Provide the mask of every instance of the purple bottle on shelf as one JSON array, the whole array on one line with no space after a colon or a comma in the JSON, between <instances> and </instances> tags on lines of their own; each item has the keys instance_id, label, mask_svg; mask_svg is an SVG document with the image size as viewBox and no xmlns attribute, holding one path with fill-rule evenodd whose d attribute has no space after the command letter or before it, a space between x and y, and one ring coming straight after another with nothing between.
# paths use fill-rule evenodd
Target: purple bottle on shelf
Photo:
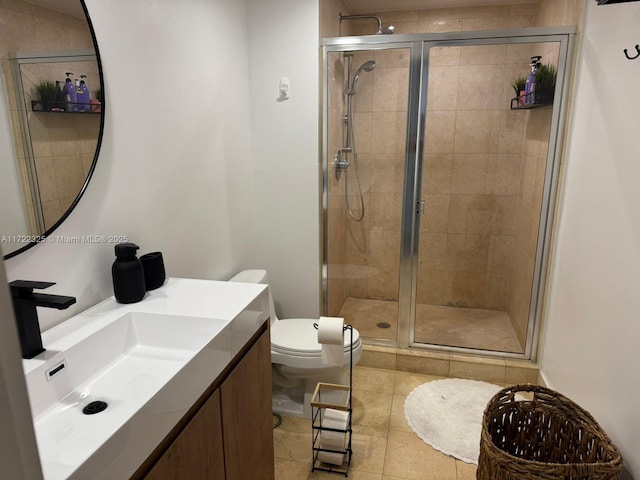
<instances>
[{"instance_id":1,"label":"purple bottle on shelf","mask_svg":"<svg viewBox=\"0 0 640 480\"><path fill-rule=\"evenodd\" d=\"M91 110L89 89L86 85L86 75L80 75L80 80L79 85L77 88L77 93L78 111L85 112L90 112Z\"/></svg>"},{"instance_id":2,"label":"purple bottle on shelf","mask_svg":"<svg viewBox=\"0 0 640 480\"><path fill-rule=\"evenodd\" d=\"M525 85L525 104L527 105L534 104L536 100L536 76L539 68L541 64L539 63L542 57L540 56L533 56L530 63L531 71L527 77Z\"/></svg>"},{"instance_id":3,"label":"purple bottle on shelf","mask_svg":"<svg viewBox=\"0 0 640 480\"><path fill-rule=\"evenodd\" d=\"M74 74L71 72L66 72L67 77L63 89L63 94L65 105L65 110L68 112L73 111L77 111L77 96L76 89L72 82L70 76Z\"/></svg>"}]
</instances>

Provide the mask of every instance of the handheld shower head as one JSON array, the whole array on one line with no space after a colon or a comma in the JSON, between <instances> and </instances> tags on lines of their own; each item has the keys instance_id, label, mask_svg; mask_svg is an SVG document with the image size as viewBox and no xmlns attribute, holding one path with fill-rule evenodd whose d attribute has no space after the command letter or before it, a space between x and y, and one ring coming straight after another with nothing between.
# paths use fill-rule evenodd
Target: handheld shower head
<instances>
[{"instance_id":1,"label":"handheld shower head","mask_svg":"<svg viewBox=\"0 0 640 480\"><path fill-rule=\"evenodd\" d=\"M357 83L361 73L363 72L370 72L375 69L376 65L376 61L370 60L361 65L357 70L352 80L351 85L347 92L347 93L351 95L355 94L356 88Z\"/></svg>"}]
</instances>

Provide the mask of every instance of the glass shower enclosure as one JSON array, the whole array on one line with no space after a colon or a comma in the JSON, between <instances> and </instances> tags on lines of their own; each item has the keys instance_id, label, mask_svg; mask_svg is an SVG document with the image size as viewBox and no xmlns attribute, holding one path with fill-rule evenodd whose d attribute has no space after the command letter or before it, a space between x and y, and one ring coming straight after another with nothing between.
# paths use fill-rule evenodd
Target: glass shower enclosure
<instances>
[{"instance_id":1,"label":"glass shower enclosure","mask_svg":"<svg viewBox=\"0 0 640 480\"><path fill-rule=\"evenodd\" d=\"M450 350L520 358L535 358L559 161L567 84L574 29L565 27L473 32L332 38L323 40L323 313L345 317L370 344ZM531 70L532 57L540 56L535 94L520 95L521 82Z\"/></svg>"}]
</instances>

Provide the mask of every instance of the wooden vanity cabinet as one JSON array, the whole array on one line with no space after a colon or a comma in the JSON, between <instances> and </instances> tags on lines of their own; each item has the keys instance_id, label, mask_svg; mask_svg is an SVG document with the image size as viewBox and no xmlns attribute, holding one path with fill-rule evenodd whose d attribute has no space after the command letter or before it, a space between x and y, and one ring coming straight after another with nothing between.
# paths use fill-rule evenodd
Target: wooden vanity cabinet
<instances>
[{"instance_id":1,"label":"wooden vanity cabinet","mask_svg":"<svg viewBox=\"0 0 640 480\"><path fill-rule=\"evenodd\" d=\"M268 326L266 322L194 407L162 443L132 478L150 480L244 480L274 480L274 457L272 423L270 340Z\"/></svg>"}]
</instances>

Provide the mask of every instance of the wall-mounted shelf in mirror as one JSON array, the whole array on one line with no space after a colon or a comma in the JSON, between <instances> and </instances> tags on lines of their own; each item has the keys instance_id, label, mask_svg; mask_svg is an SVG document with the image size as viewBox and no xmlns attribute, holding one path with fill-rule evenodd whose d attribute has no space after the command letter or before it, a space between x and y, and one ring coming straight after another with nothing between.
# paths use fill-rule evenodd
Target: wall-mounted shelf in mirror
<instances>
[{"instance_id":1,"label":"wall-mounted shelf in mirror","mask_svg":"<svg viewBox=\"0 0 640 480\"><path fill-rule=\"evenodd\" d=\"M46 113L80 114L101 114L101 104L72 103L61 101L52 101L46 102L39 100L31 100L31 109L33 112Z\"/></svg>"}]
</instances>

